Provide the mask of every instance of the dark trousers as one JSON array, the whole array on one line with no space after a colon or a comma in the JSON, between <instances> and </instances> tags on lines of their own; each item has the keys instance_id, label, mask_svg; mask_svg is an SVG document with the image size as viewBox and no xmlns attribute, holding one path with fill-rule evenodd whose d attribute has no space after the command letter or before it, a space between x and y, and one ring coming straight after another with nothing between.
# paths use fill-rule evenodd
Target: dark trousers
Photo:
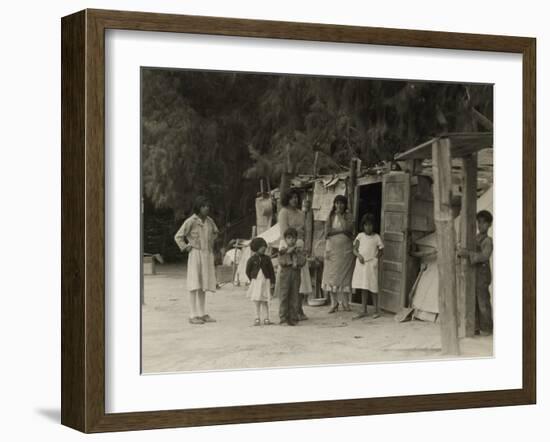
<instances>
[{"instance_id":1,"label":"dark trousers","mask_svg":"<svg viewBox=\"0 0 550 442\"><path fill-rule=\"evenodd\" d=\"M295 269L291 267L282 267L280 272L279 279L280 283L279 294L280 303L279 308L279 316L281 322L298 323L299 299L300 301L299 292L301 281L300 269Z\"/></svg>"},{"instance_id":2,"label":"dark trousers","mask_svg":"<svg viewBox=\"0 0 550 442\"><path fill-rule=\"evenodd\" d=\"M491 304L489 289L489 285L485 284L476 284L476 329L484 332L493 333L492 305Z\"/></svg>"}]
</instances>

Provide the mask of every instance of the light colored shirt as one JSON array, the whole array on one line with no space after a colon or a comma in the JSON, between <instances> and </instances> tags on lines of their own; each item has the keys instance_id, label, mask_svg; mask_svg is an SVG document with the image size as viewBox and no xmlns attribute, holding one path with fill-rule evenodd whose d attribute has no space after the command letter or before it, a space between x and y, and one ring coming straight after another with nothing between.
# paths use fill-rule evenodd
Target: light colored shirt
<instances>
[{"instance_id":1,"label":"light colored shirt","mask_svg":"<svg viewBox=\"0 0 550 442\"><path fill-rule=\"evenodd\" d=\"M357 236L355 240L355 245L356 243L358 253L367 261L373 260L378 258L378 251L384 248L382 241L379 235L375 233L368 235L364 232L360 232Z\"/></svg>"},{"instance_id":2,"label":"light colored shirt","mask_svg":"<svg viewBox=\"0 0 550 442\"><path fill-rule=\"evenodd\" d=\"M187 245L185 239L187 239L187 243L195 249L213 251L214 242L219 232L217 227L213 220L209 217L205 217L204 222L198 215L194 214L184 222L176 234L174 238L180 250L184 250Z\"/></svg>"}]
</instances>

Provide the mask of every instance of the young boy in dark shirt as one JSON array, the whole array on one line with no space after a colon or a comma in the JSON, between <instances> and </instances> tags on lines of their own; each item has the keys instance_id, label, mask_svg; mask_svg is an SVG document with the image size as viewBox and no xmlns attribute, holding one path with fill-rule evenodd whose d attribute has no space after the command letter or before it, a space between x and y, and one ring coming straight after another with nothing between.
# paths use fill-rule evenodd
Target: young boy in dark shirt
<instances>
[{"instance_id":1,"label":"young boy in dark shirt","mask_svg":"<svg viewBox=\"0 0 550 442\"><path fill-rule=\"evenodd\" d=\"M302 250L296 247L298 236L296 229L292 228L288 228L284 233L284 238L286 245L279 250L279 259L280 273L279 278L280 284L279 295L280 299L279 314L281 324L287 323L292 326L297 325L299 318L298 314L299 308L299 290L301 282L301 268L306 264L306 258Z\"/></svg>"},{"instance_id":2,"label":"young boy in dark shirt","mask_svg":"<svg viewBox=\"0 0 550 442\"><path fill-rule=\"evenodd\" d=\"M489 290L492 279L490 264L490 260L493 249L493 242L491 237L487 233L493 222L493 218L490 212L483 210L476 215L478 227L478 234L476 237L476 251L469 251L465 249L460 249L459 256L468 258L471 265L475 266L476 278L476 333L483 335L489 335L493 333L493 325L492 308Z\"/></svg>"}]
</instances>

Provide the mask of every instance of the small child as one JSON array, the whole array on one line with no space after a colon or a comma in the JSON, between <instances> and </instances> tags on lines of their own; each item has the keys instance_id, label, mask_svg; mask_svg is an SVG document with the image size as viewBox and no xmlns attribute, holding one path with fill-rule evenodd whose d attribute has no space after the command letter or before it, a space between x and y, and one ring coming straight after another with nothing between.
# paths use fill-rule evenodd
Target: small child
<instances>
[{"instance_id":1,"label":"small child","mask_svg":"<svg viewBox=\"0 0 550 442\"><path fill-rule=\"evenodd\" d=\"M257 237L251 241L250 248L253 253L247 262L246 269L246 273L250 281L250 283L247 294L250 299L254 302L256 310L256 317L254 321L255 326L261 325L261 307L264 306L265 313L265 317L263 321L264 325L273 325L269 318L269 303L271 299L271 291L275 283L275 273L270 257L265 254L267 247L266 241L262 238Z\"/></svg>"},{"instance_id":2,"label":"small child","mask_svg":"<svg viewBox=\"0 0 550 442\"><path fill-rule=\"evenodd\" d=\"M279 294L280 300L279 312L280 324L287 323L292 326L297 325L299 318L299 292L301 281L301 268L305 265L306 261L305 255L302 248L297 246L298 234L296 229L290 227L284 233L284 238L286 245L279 250L280 282Z\"/></svg>"},{"instance_id":3,"label":"small child","mask_svg":"<svg viewBox=\"0 0 550 442\"><path fill-rule=\"evenodd\" d=\"M492 279L490 264L490 260L493 249L493 244L492 239L487 233L492 224L493 220L492 214L485 210L478 212L476 218L479 232L476 238L476 250L474 251L463 249L459 249L458 256L468 258L471 265L475 266L476 282L476 310L475 314L476 320L476 334L480 334L485 336L493 334L493 327L492 308L489 290Z\"/></svg>"},{"instance_id":4,"label":"small child","mask_svg":"<svg viewBox=\"0 0 550 442\"><path fill-rule=\"evenodd\" d=\"M380 236L374 232L374 218L372 214L368 213L363 216L361 222L362 232L358 234L354 242L353 254L357 257L352 279L352 288L360 290L362 298L362 311L351 319L359 319L367 316L367 302L369 293L373 296L375 307L374 319L380 316L380 311L378 291L378 260L382 254L383 248L384 247Z\"/></svg>"}]
</instances>

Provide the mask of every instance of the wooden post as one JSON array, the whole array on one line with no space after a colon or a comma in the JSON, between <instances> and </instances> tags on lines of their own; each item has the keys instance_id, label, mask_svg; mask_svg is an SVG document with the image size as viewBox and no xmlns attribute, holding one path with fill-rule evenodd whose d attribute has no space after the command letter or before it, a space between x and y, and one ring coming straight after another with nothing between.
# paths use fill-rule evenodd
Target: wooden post
<instances>
[{"instance_id":1,"label":"wooden post","mask_svg":"<svg viewBox=\"0 0 550 442\"><path fill-rule=\"evenodd\" d=\"M239 240L237 239L234 246L234 250L235 250L234 254L233 265L232 274L233 284L240 287L240 283L239 278L237 272L237 255L239 244Z\"/></svg>"},{"instance_id":2,"label":"wooden post","mask_svg":"<svg viewBox=\"0 0 550 442\"><path fill-rule=\"evenodd\" d=\"M452 198L452 179L451 146L449 138L442 138L432 144L432 153L434 184L434 214L438 251L439 299L439 318L441 334L442 353L446 355L459 355L457 304L456 289L456 244L454 224L451 202Z\"/></svg>"},{"instance_id":3,"label":"wooden post","mask_svg":"<svg viewBox=\"0 0 550 442\"><path fill-rule=\"evenodd\" d=\"M315 153L313 167L313 175L315 179L317 177L318 161L319 155L319 151L316 151Z\"/></svg>"},{"instance_id":4,"label":"wooden post","mask_svg":"<svg viewBox=\"0 0 550 442\"><path fill-rule=\"evenodd\" d=\"M290 146L288 143L285 147L285 166L283 171L281 175L281 180L279 188L280 194L278 205L278 213L282 207L282 202L281 204L282 199L286 193L290 188L291 165L290 162Z\"/></svg>"},{"instance_id":5,"label":"wooden post","mask_svg":"<svg viewBox=\"0 0 550 442\"><path fill-rule=\"evenodd\" d=\"M352 158L350 162L349 188L347 189L348 199L348 208L350 208L352 212L354 211L355 192L357 184L357 176L356 159ZM355 213L353 213L353 220L355 218Z\"/></svg>"},{"instance_id":6,"label":"wooden post","mask_svg":"<svg viewBox=\"0 0 550 442\"><path fill-rule=\"evenodd\" d=\"M290 188L290 178L288 173L284 171L283 171L281 175L281 180L279 188L278 213L281 210L282 206L282 200Z\"/></svg>"},{"instance_id":7,"label":"wooden post","mask_svg":"<svg viewBox=\"0 0 550 442\"><path fill-rule=\"evenodd\" d=\"M471 250L475 250L476 242L476 219L477 197L477 153L462 158L463 181L462 186L463 192L461 212L460 235L460 241L461 247ZM459 337L470 337L474 336L475 330L475 271L469 262L468 258L461 258L459 267L458 284Z\"/></svg>"}]
</instances>

